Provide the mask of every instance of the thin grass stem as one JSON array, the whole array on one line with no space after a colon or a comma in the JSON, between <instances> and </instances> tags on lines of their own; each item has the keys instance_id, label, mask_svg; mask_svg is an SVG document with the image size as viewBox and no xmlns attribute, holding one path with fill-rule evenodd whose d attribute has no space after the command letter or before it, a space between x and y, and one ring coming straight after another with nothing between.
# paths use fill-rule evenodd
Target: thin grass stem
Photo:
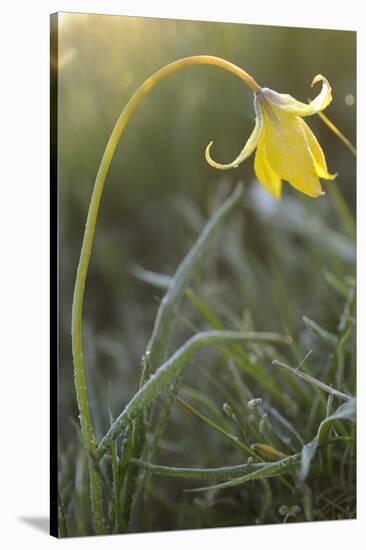
<instances>
[{"instance_id":1,"label":"thin grass stem","mask_svg":"<svg viewBox=\"0 0 366 550\"><path fill-rule=\"evenodd\" d=\"M295 375L309 383L323 390L329 394L333 395L345 401L348 401L352 399L352 396L339 391L332 387L314 378L299 370L289 366L278 360L275 360L271 363L276 366L279 366L291 372Z\"/></svg>"}]
</instances>

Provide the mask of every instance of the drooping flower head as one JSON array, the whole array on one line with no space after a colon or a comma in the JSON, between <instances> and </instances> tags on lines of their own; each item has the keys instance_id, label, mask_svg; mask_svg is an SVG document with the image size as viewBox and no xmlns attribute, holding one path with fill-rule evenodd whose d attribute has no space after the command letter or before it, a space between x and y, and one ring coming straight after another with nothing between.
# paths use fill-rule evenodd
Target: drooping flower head
<instances>
[{"instance_id":1,"label":"drooping flower head","mask_svg":"<svg viewBox=\"0 0 366 550\"><path fill-rule=\"evenodd\" d=\"M308 104L299 101L287 94L278 93L268 88L260 88L254 95L254 104L256 115L255 128L240 154L234 161L228 164L221 164L214 161L209 154L213 141L206 147L206 159L211 166L223 170L237 167L256 150L254 165L254 169L259 182L278 199L281 195L283 179L299 191L311 197L316 197L324 195L319 179L332 180L337 176L329 174L322 149L313 133L303 118L324 110L332 100L330 83L321 75L317 75L312 82L311 87L319 81L323 82L322 89L318 96Z\"/></svg>"}]
</instances>

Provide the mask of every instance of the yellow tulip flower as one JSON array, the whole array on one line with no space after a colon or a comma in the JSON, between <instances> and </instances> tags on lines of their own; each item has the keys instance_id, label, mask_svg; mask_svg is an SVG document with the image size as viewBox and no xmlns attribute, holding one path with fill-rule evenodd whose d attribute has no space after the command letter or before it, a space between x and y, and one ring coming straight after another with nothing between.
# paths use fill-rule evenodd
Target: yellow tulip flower
<instances>
[{"instance_id":1,"label":"yellow tulip flower","mask_svg":"<svg viewBox=\"0 0 366 550\"><path fill-rule=\"evenodd\" d=\"M308 104L299 101L287 94L278 93L268 88L260 88L254 95L254 105L256 113L256 126L240 154L234 161L228 164L220 164L211 159L210 152L213 141L206 147L206 159L211 166L223 170L237 167L256 150L254 168L257 178L264 188L277 198L281 198L282 180L286 181L299 191L311 197L316 197L324 195L319 179L332 180L337 176L329 174L322 149L313 133L302 118L323 111L332 101L331 88L327 79L320 75L316 75L311 85L323 81L322 89L318 96Z\"/></svg>"}]
</instances>

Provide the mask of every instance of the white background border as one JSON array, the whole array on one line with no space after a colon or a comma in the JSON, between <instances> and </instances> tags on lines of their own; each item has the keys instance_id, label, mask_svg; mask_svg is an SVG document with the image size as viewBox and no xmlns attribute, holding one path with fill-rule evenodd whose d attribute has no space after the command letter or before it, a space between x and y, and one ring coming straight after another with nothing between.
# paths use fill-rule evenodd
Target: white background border
<instances>
[{"instance_id":1,"label":"white background border","mask_svg":"<svg viewBox=\"0 0 366 550\"><path fill-rule=\"evenodd\" d=\"M136 549L148 545L151 550L169 548L181 549L206 544L213 548L277 549L320 547L325 544L335 550L351 545L359 549L365 522L365 475L358 468L358 520L282 526L252 527L155 534L88 538L57 541L20 518L44 518L48 517L49 387L49 189L49 14L56 11L74 11L279 25L358 30L358 159L358 283L365 285L365 246L362 238L366 233L365 195L366 191L364 129L366 114L363 100L366 96L365 75L365 27L361 1L351 0L342 3L329 0L256 0L251 2L227 0L216 5L211 1L169 3L163 0L45 1L32 2L7 0L1 6L0 27L0 130L1 134L0 217L0 245L1 397L0 534L1 546L6 549L26 545L27 550L48 548L58 544L70 548L99 547ZM365 464L364 424L365 338L365 289L359 288L358 297L358 392L360 397L358 415L358 463Z\"/></svg>"}]
</instances>

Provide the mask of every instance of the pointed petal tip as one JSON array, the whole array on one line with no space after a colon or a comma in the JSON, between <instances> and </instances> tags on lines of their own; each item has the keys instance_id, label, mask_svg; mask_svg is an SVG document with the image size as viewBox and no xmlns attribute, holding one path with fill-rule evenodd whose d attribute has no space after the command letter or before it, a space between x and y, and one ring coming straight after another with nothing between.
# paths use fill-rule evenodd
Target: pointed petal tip
<instances>
[{"instance_id":1,"label":"pointed petal tip","mask_svg":"<svg viewBox=\"0 0 366 550\"><path fill-rule=\"evenodd\" d=\"M325 191L322 190L324 189L319 189L321 190L314 191L314 193L310 194L310 193L307 195L313 198L318 198L326 195Z\"/></svg>"},{"instance_id":2,"label":"pointed petal tip","mask_svg":"<svg viewBox=\"0 0 366 550\"><path fill-rule=\"evenodd\" d=\"M338 174L339 173L331 174L330 173L323 171L325 170L319 170L317 167L316 170L318 177L324 180L329 181L333 181L337 178Z\"/></svg>"},{"instance_id":3,"label":"pointed petal tip","mask_svg":"<svg viewBox=\"0 0 366 550\"><path fill-rule=\"evenodd\" d=\"M310 198L315 199L325 196L326 193L324 191L314 192L308 192L300 191L304 194Z\"/></svg>"},{"instance_id":4,"label":"pointed petal tip","mask_svg":"<svg viewBox=\"0 0 366 550\"><path fill-rule=\"evenodd\" d=\"M333 181L338 177L338 173L330 174L327 170L322 168L317 165L316 166L316 171L319 178L328 181Z\"/></svg>"},{"instance_id":5,"label":"pointed petal tip","mask_svg":"<svg viewBox=\"0 0 366 550\"><path fill-rule=\"evenodd\" d=\"M338 176L339 174L337 173L333 173L335 174L328 174L328 178L327 179L331 180L329 181L334 181Z\"/></svg>"},{"instance_id":6,"label":"pointed petal tip","mask_svg":"<svg viewBox=\"0 0 366 550\"><path fill-rule=\"evenodd\" d=\"M298 191L311 198L315 199L325 195L325 193L321 187L317 188L317 189L313 187L312 189L308 187L308 188L302 187L304 186L294 185L292 181L288 183Z\"/></svg>"}]
</instances>

